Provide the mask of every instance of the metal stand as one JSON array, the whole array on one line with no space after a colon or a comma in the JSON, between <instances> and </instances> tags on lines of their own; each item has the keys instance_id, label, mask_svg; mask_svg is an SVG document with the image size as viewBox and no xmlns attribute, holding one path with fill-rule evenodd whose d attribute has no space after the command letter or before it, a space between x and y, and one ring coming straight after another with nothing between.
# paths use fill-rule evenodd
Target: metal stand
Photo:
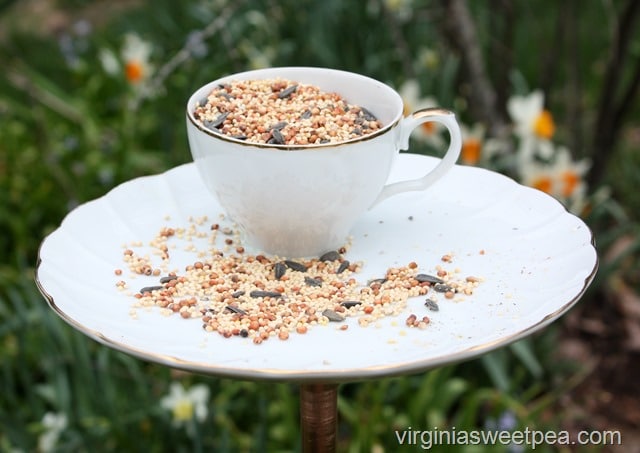
<instances>
[{"instance_id":1,"label":"metal stand","mask_svg":"<svg viewBox=\"0 0 640 453\"><path fill-rule=\"evenodd\" d=\"M300 416L302 435L302 450L306 453L331 453L336 451L337 431L337 396L338 384L329 384L315 383L313 384L301 384L300 389Z\"/></svg>"}]
</instances>

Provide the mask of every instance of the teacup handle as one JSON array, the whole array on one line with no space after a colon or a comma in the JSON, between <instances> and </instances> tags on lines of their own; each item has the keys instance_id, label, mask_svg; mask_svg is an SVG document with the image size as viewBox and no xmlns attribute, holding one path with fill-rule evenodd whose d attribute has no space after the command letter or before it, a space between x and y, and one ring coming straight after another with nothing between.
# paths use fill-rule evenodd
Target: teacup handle
<instances>
[{"instance_id":1,"label":"teacup handle","mask_svg":"<svg viewBox=\"0 0 640 453\"><path fill-rule=\"evenodd\" d=\"M384 186L373 206L390 197L403 192L424 190L438 180L454 166L460 154L462 142L460 128L455 118L455 114L447 110L439 108L429 108L419 110L402 119L399 124L399 132L397 146L399 150L406 150L409 146L409 138L414 129L425 122L437 122L443 124L449 132L450 138L449 146L445 155L434 169L420 178L388 184Z\"/></svg>"}]
</instances>

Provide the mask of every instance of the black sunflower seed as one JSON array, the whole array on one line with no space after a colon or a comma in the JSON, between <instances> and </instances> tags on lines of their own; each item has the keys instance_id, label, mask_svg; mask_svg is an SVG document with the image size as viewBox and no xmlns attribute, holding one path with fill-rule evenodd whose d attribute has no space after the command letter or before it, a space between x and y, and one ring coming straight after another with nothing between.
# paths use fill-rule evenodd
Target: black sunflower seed
<instances>
[{"instance_id":1,"label":"black sunflower seed","mask_svg":"<svg viewBox=\"0 0 640 453\"><path fill-rule=\"evenodd\" d=\"M426 299L425 304L424 304L429 310L434 311L439 311L439 307L436 301L435 301L431 299Z\"/></svg>"},{"instance_id":2,"label":"black sunflower seed","mask_svg":"<svg viewBox=\"0 0 640 453\"><path fill-rule=\"evenodd\" d=\"M245 315L248 313L238 307L230 305L228 305L224 308L227 310L233 313L239 314L241 315Z\"/></svg>"},{"instance_id":3,"label":"black sunflower seed","mask_svg":"<svg viewBox=\"0 0 640 453\"><path fill-rule=\"evenodd\" d=\"M350 262L347 260L343 260L345 261L341 262L337 270L336 271L337 274L339 274L343 272L350 267Z\"/></svg>"},{"instance_id":4,"label":"black sunflower seed","mask_svg":"<svg viewBox=\"0 0 640 453\"><path fill-rule=\"evenodd\" d=\"M367 121L376 121L377 119L370 111L363 107L361 107L361 111L364 117Z\"/></svg>"},{"instance_id":5,"label":"black sunflower seed","mask_svg":"<svg viewBox=\"0 0 640 453\"><path fill-rule=\"evenodd\" d=\"M228 116L230 112L226 112L221 114L214 120L209 122L207 122L211 124L206 127L213 128L219 128L224 122Z\"/></svg>"},{"instance_id":6,"label":"black sunflower seed","mask_svg":"<svg viewBox=\"0 0 640 453\"><path fill-rule=\"evenodd\" d=\"M142 294L147 292L151 292L157 290L165 289L165 287L163 286L148 286L140 289L140 293Z\"/></svg>"},{"instance_id":7,"label":"black sunflower seed","mask_svg":"<svg viewBox=\"0 0 640 453\"><path fill-rule=\"evenodd\" d=\"M233 99L235 99L235 97L225 92L220 92L216 93L217 98L218 97L222 97L229 101Z\"/></svg>"},{"instance_id":8,"label":"black sunflower seed","mask_svg":"<svg viewBox=\"0 0 640 453\"><path fill-rule=\"evenodd\" d=\"M306 285L310 286L314 286L317 287L322 285L322 280L317 278L313 278L306 276L305 276L304 280Z\"/></svg>"},{"instance_id":9,"label":"black sunflower seed","mask_svg":"<svg viewBox=\"0 0 640 453\"><path fill-rule=\"evenodd\" d=\"M274 265L274 273L276 280L280 280L281 277L285 275L287 267L284 263L279 262Z\"/></svg>"},{"instance_id":10,"label":"black sunflower seed","mask_svg":"<svg viewBox=\"0 0 640 453\"><path fill-rule=\"evenodd\" d=\"M386 278L377 278L379 279L374 279L370 280L367 282L367 286L371 286L375 284L383 284L388 281L387 280Z\"/></svg>"},{"instance_id":11,"label":"black sunflower seed","mask_svg":"<svg viewBox=\"0 0 640 453\"><path fill-rule=\"evenodd\" d=\"M277 130L279 131L283 129L288 123L285 121L281 121L277 123L276 123L269 128L271 130Z\"/></svg>"},{"instance_id":12,"label":"black sunflower seed","mask_svg":"<svg viewBox=\"0 0 640 453\"><path fill-rule=\"evenodd\" d=\"M245 294L245 292L246 291L240 290L233 292L231 296L234 298L238 298Z\"/></svg>"},{"instance_id":13,"label":"black sunflower seed","mask_svg":"<svg viewBox=\"0 0 640 453\"><path fill-rule=\"evenodd\" d=\"M345 318L341 315L334 311L330 309L325 309L322 313L322 315L326 317L332 322L340 322L344 321Z\"/></svg>"},{"instance_id":14,"label":"black sunflower seed","mask_svg":"<svg viewBox=\"0 0 640 453\"><path fill-rule=\"evenodd\" d=\"M303 264L295 261L289 260L285 260L284 263L289 269L300 272L306 272L308 268Z\"/></svg>"},{"instance_id":15,"label":"black sunflower seed","mask_svg":"<svg viewBox=\"0 0 640 453\"><path fill-rule=\"evenodd\" d=\"M434 285L433 289L437 292L446 293L444 292L454 291L454 288L450 286L443 283L438 283Z\"/></svg>"},{"instance_id":16,"label":"black sunflower seed","mask_svg":"<svg viewBox=\"0 0 640 453\"><path fill-rule=\"evenodd\" d=\"M312 114L311 110L307 109L301 114L300 119L307 119L311 118Z\"/></svg>"},{"instance_id":17,"label":"black sunflower seed","mask_svg":"<svg viewBox=\"0 0 640 453\"><path fill-rule=\"evenodd\" d=\"M160 283L167 283L174 280L178 278L177 276L166 276L161 278L160 279Z\"/></svg>"},{"instance_id":18,"label":"black sunflower seed","mask_svg":"<svg viewBox=\"0 0 640 453\"><path fill-rule=\"evenodd\" d=\"M340 303L340 305L346 308L351 308L362 304L362 302L358 301L344 301Z\"/></svg>"},{"instance_id":19,"label":"black sunflower seed","mask_svg":"<svg viewBox=\"0 0 640 453\"><path fill-rule=\"evenodd\" d=\"M320 256L319 259L321 261L336 261L340 259L341 258L340 254L336 251L329 251Z\"/></svg>"},{"instance_id":20,"label":"black sunflower seed","mask_svg":"<svg viewBox=\"0 0 640 453\"><path fill-rule=\"evenodd\" d=\"M273 291L254 290L249 293L250 297L254 298L263 297L270 297L277 298L282 296L281 292Z\"/></svg>"},{"instance_id":21,"label":"black sunflower seed","mask_svg":"<svg viewBox=\"0 0 640 453\"><path fill-rule=\"evenodd\" d=\"M444 283L444 280L434 276L426 274L417 274L414 278L419 282L423 283L425 282L433 284L440 284Z\"/></svg>"},{"instance_id":22,"label":"black sunflower seed","mask_svg":"<svg viewBox=\"0 0 640 453\"><path fill-rule=\"evenodd\" d=\"M283 90L278 94L278 98L283 99L288 97L297 90L298 85L292 85Z\"/></svg>"},{"instance_id":23,"label":"black sunflower seed","mask_svg":"<svg viewBox=\"0 0 640 453\"><path fill-rule=\"evenodd\" d=\"M272 133L273 143L278 144L285 144L285 139L281 132L277 129L274 129L270 132Z\"/></svg>"}]
</instances>

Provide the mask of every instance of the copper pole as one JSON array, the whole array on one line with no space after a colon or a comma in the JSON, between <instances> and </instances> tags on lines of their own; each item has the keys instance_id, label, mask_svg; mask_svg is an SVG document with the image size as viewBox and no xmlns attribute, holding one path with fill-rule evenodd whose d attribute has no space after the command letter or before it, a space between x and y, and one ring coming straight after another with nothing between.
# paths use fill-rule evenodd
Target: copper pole
<instances>
[{"instance_id":1,"label":"copper pole","mask_svg":"<svg viewBox=\"0 0 640 453\"><path fill-rule=\"evenodd\" d=\"M302 449L304 453L331 453L336 451L337 431L337 396L338 384L316 384L302 384L300 388L300 415L302 435Z\"/></svg>"}]
</instances>

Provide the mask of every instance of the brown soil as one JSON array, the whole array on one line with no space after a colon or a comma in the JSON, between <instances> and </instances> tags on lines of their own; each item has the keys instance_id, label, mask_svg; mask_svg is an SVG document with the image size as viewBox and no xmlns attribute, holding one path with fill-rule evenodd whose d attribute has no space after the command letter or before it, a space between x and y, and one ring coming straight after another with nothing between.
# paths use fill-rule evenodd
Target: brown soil
<instances>
[{"instance_id":1,"label":"brown soil","mask_svg":"<svg viewBox=\"0 0 640 453\"><path fill-rule=\"evenodd\" d=\"M621 452L640 453L640 296L620 279L612 279L605 284L605 289L600 298L582 301L564 318L558 351L560 359L578 364L580 370L574 386L560 398L554 411L566 415L562 428L577 434L580 430L619 431L623 445L603 447L603 452Z\"/></svg>"}]
</instances>

